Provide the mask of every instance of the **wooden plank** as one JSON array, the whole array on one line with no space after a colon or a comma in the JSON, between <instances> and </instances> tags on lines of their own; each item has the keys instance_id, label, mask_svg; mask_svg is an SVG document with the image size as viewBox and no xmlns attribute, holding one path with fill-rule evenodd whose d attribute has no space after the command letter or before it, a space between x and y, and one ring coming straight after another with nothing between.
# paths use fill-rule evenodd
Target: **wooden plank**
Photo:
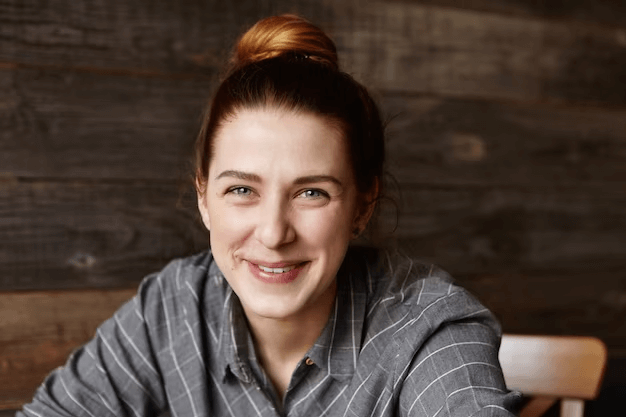
<instances>
[{"instance_id":1,"label":"wooden plank","mask_svg":"<svg viewBox=\"0 0 626 417\"><path fill-rule=\"evenodd\" d=\"M32 70L0 70L0 169L0 175L16 177L178 179L188 174L192 148L200 123L201 115L210 95L210 82L206 80L185 80L125 77L56 70Z\"/></svg>"},{"instance_id":2,"label":"wooden plank","mask_svg":"<svg viewBox=\"0 0 626 417\"><path fill-rule=\"evenodd\" d=\"M508 388L518 390L525 394L549 397L594 400L598 395L607 362L607 350L605 345L600 339L591 337L516 334L504 333L498 356L503 369L505 380Z\"/></svg>"},{"instance_id":3,"label":"wooden plank","mask_svg":"<svg viewBox=\"0 0 626 417\"><path fill-rule=\"evenodd\" d=\"M472 186L554 188L577 188L584 185L605 189L608 194L624 195L626 191L626 111L606 108L516 104L485 101L396 96L389 94L383 96L382 106L388 119L387 134L388 164L391 172L401 184L452 186Z\"/></svg>"},{"instance_id":4,"label":"wooden plank","mask_svg":"<svg viewBox=\"0 0 626 417\"><path fill-rule=\"evenodd\" d=\"M158 270L173 258L196 252L207 247L208 238L196 212L195 197L177 184L152 181L144 183L138 181L127 183L96 183L0 182L0 289L92 288L121 287L136 284L147 274Z\"/></svg>"},{"instance_id":5,"label":"wooden plank","mask_svg":"<svg viewBox=\"0 0 626 417\"><path fill-rule=\"evenodd\" d=\"M262 16L289 11L301 13L327 30L336 41L346 69L377 89L450 96L499 98L508 100L597 102L618 105L626 105L626 53L626 29L571 22L558 22L535 18L402 2L362 1L320 2L311 0L264 2L241 0L234 2L179 2L171 0L156 5L118 0L98 6L85 7L81 1L64 11L65 2L57 0L42 8L13 2L3 6L3 22L0 34L0 62L11 65L74 67L86 71L111 71L159 75L176 74L193 77L202 74L215 75L219 72L234 41L244 28Z\"/></svg>"},{"instance_id":6,"label":"wooden plank","mask_svg":"<svg viewBox=\"0 0 626 417\"><path fill-rule=\"evenodd\" d=\"M137 289L132 289L32 292L12 293L0 292L0 409L16 409L31 399L36 388L50 371L64 363L71 352L94 336L96 327L111 315L123 303L132 297Z\"/></svg>"},{"instance_id":7,"label":"wooden plank","mask_svg":"<svg viewBox=\"0 0 626 417\"><path fill-rule=\"evenodd\" d=\"M349 22L327 22L342 51L347 51L345 61L349 69L381 90L389 90L451 96L466 96L512 100L561 102L566 101L598 102L624 105L626 98L626 83L623 70L626 66L626 31L622 28L608 28L570 22L555 22L529 18L405 3L355 2L341 2L336 4L337 16L348 16Z\"/></svg>"},{"instance_id":8,"label":"wooden plank","mask_svg":"<svg viewBox=\"0 0 626 417\"><path fill-rule=\"evenodd\" d=\"M527 274L540 272L544 275L557 275L573 273L595 274L612 272L618 275L626 270L626 195L609 195L600 190L581 186L577 189L563 190L511 189L433 187L404 185L398 224L395 236L403 247L415 254L441 264L456 274L466 275L516 273ZM390 208L385 217L385 228L392 225L393 214Z\"/></svg>"},{"instance_id":9,"label":"wooden plank","mask_svg":"<svg viewBox=\"0 0 626 417\"><path fill-rule=\"evenodd\" d=\"M153 2L117 0L103 3L98 2L54 0L44 3L32 0L18 1L0 1L2 23L0 27L0 60L38 66L42 65L78 67L85 69L125 69L130 72L160 74L176 72L209 72L225 61L228 52L243 24L269 13L268 5L246 0L234 2L210 2L198 0L180 2L176 0ZM196 55L201 53L203 71L199 71Z\"/></svg>"},{"instance_id":10,"label":"wooden plank","mask_svg":"<svg viewBox=\"0 0 626 417\"><path fill-rule=\"evenodd\" d=\"M526 0L384 0L384 2L429 5L441 7L452 7L462 9L530 17L541 17L549 19L585 21L589 23L617 25L622 27L626 19L626 5L623 0L588 0L566 1Z\"/></svg>"}]
</instances>

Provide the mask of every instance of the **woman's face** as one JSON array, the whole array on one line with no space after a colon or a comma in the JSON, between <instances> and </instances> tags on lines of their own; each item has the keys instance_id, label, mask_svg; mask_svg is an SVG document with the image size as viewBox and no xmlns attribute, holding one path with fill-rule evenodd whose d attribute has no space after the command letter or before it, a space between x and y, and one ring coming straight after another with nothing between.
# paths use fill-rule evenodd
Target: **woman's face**
<instances>
[{"instance_id":1,"label":"woman's face","mask_svg":"<svg viewBox=\"0 0 626 417\"><path fill-rule=\"evenodd\" d=\"M353 228L367 221L364 215L357 221L357 191L343 135L335 126L313 115L270 108L240 111L221 127L215 138L213 154L209 169L206 193L199 195L199 206L205 225L210 231L210 243L215 260L231 286L240 299L247 315L280 319L304 317L317 309L332 304L336 293L335 276L346 252Z\"/></svg>"}]
</instances>

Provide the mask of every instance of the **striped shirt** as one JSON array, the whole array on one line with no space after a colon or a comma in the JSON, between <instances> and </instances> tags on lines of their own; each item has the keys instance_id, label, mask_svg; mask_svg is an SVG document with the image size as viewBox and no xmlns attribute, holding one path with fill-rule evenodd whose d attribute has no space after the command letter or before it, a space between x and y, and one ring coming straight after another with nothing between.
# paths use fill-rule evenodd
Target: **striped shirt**
<instances>
[{"instance_id":1,"label":"striped shirt","mask_svg":"<svg viewBox=\"0 0 626 417\"><path fill-rule=\"evenodd\" d=\"M172 262L160 272L144 279L136 296L100 327L94 339L72 354L67 364L50 375L36 393L32 403L25 406L16 416L153 416L169 413L172 417L216 416L512 416L521 395L506 390L498 360L500 328L492 314L441 270L403 258L392 259L369 250L351 248L338 273L336 303L327 324L316 342L298 364L283 398L279 400L271 383L259 364L241 305L208 252Z\"/></svg>"}]
</instances>

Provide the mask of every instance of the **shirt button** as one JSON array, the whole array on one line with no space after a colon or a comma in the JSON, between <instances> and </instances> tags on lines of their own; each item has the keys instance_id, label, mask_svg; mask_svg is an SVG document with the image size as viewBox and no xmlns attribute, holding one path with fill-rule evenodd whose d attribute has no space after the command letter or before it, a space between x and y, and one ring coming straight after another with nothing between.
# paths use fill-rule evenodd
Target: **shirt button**
<instances>
[{"instance_id":1,"label":"shirt button","mask_svg":"<svg viewBox=\"0 0 626 417\"><path fill-rule=\"evenodd\" d=\"M314 361L309 357L307 357L305 361L306 365L310 366L314 364Z\"/></svg>"}]
</instances>

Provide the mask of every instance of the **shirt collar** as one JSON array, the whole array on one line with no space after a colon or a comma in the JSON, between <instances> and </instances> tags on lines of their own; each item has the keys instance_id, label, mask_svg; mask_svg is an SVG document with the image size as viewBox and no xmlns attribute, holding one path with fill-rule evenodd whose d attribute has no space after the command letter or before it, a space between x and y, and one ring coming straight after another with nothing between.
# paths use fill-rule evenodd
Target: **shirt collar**
<instances>
[{"instance_id":1,"label":"shirt collar","mask_svg":"<svg viewBox=\"0 0 626 417\"><path fill-rule=\"evenodd\" d=\"M354 374L358 357L361 347L363 324L367 299L367 295L364 272L354 264L354 260L347 255L337 275L337 294L331 315L320 336L306 355L322 370L326 370L330 376L338 380L347 380ZM210 278L214 275L218 276L227 288L223 311L218 347L218 360L221 372L222 382L231 373L246 383L252 381L252 374L249 365L250 356L254 354L254 348L243 310L239 300L223 277L214 262L209 271Z\"/></svg>"},{"instance_id":2,"label":"shirt collar","mask_svg":"<svg viewBox=\"0 0 626 417\"><path fill-rule=\"evenodd\" d=\"M214 261L210 264L208 273L209 279L218 287L224 288L224 295L217 347L216 352L216 362L218 365L220 379L224 381L230 373L247 383L252 382L252 377L248 363L248 359L252 342L243 311L239 300L225 279L223 274L219 269Z\"/></svg>"},{"instance_id":3,"label":"shirt collar","mask_svg":"<svg viewBox=\"0 0 626 417\"><path fill-rule=\"evenodd\" d=\"M354 271L342 273L341 270L337 278L337 295L331 316L320 336L307 354L320 369L327 371L330 376L337 380L344 381L351 378L355 371L357 362L361 347L363 323L367 298L363 277L359 277Z\"/></svg>"}]
</instances>

